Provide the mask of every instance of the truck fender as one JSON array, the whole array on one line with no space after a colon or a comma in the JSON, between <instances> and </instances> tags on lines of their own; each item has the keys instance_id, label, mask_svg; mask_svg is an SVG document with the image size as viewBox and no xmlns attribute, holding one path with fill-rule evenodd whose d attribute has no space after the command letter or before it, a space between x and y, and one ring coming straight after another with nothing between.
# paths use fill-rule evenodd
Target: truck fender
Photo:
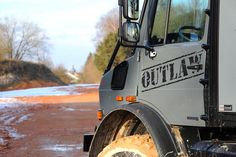
<instances>
[{"instance_id":1,"label":"truck fender","mask_svg":"<svg viewBox=\"0 0 236 157\"><path fill-rule=\"evenodd\" d=\"M98 155L103 149L106 146L111 142L114 138L115 133L118 131L119 127L118 128L119 125L128 114L134 115L136 117L141 121L146 128L148 132L151 136L154 142L160 156L161 157L167 157L178 156L177 146L174 137L172 136L170 127L156 111L150 107L144 104L138 103L134 103L127 105L123 105L113 111L107 115L106 116L100 124L94 136L92 143L90 147L89 157L94 157Z\"/></svg>"}]
</instances>

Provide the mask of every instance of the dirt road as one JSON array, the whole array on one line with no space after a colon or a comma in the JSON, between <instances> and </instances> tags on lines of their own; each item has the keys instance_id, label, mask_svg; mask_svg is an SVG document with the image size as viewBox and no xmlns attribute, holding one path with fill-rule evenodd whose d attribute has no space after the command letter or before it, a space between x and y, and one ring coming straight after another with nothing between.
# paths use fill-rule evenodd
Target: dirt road
<instances>
[{"instance_id":1,"label":"dirt road","mask_svg":"<svg viewBox=\"0 0 236 157\"><path fill-rule=\"evenodd\" d=\"M97 91L89 91L91 92L79 95L48 97L37 97L17 98L16 102L25 102L17 106L0 110L0 156L3 157L87 157L88 155L82 151L83 135L84 133L93 132L94 127L97 123L96 114L98 107L98 96Z\"/></svg>"}]
</instances>

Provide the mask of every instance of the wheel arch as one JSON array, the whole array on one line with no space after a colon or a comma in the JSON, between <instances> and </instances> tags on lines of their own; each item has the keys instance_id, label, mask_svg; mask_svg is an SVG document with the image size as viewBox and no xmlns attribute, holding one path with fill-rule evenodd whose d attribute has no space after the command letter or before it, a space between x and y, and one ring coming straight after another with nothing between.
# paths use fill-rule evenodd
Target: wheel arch
<instances>
[{"instance_id":1,"label":"wheel arch","mask_svg":"<svg viewBox=\"0 0 236 157\"><path fill-rule=\"evenodd\" d=\"M141 121L144 126L149 134L150 134L154 142L160 156L160 157L164 157L177 156L178 149L177 148L176 143L172 135L170 127L156 111L150 107L144 104L139 103L135 103L133 104L125 105L121 106L107 115L103 120L99 126L96 132L91 145L89 155L91 157L97 156L99 152L101 152L105 146L109 144L113 140L120 128L120 126L128 116L130 116L136 118Z\"/></svg>"}]
</instances>

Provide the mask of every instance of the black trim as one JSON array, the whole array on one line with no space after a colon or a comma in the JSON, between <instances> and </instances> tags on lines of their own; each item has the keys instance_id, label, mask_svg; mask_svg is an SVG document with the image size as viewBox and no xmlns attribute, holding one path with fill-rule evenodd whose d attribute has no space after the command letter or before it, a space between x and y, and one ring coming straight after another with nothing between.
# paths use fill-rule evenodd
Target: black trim
<instances>
[{"instance_id":1,"label":"black trim","mask_svg":"<svg viewBox=\"0 0 236 157\"><path fill-rule=\"evenodd\" d=\"M150 2L152 2L151 4L149 1L149 8L151 8L148 13L148 17L151 17L149 21L148 19L147 29L148 39L148 45L153 46L157 46L153 44L151 44L151 36L153 29L154 22L156 13L157 6L158 4L158 0L154 0ZM153 6L155 7L150 7ZM163 45L165 44L160 44Z\"/></svg>"},{"instance_id":2,"label":"black trim","mask_svg":"<svg viewBox=\"0 0 236 157\"><path fill-rule=\"evenodd\" d=\"M136 103L135 103L131 105L123 105L118 108L106 116L102 122L97 130L91 146L90 148L90 152L89 157L93 157L97 156L100 151L107 145L111 142L111 140L114 136L114 134L117 130L119 125L124 119L128 114L134 115L142 122L153 139L158 152L160 157L168 156L169 157L173 157L178 156L178 148L175 139L172 135L170 127L162 118L158 113L151 108L144 104Z\"/></svg>"},{"instance_id":3,"label":"black trim","mask_svg":"<svg viewBox=\"0 0 236 157\"><path fill-rule=\"evenodd\" d=\"M236 157L236 143L234 142L228 142L213 140L211 141L201 141L197 143L191 148L192 152L192 157Z\"/></svg>"},{"instance_id":4,"label":"black trim","mask_svg":"<svg viewBox=\"0 0 236 157\"><path fill-rule=\"evenodd\" d=\"M205 113L208 118L207 122L206 120L206 125L212 127L216 127L220 126L219 118L218 113L218 104L219 104L218 100L219 96L218 91L218 83L219 83L218 79L219 63L218 59L219 53L219 5L219 0L211 0L210 5L210 19L209 23L208 40L209 50L207 50L206 65L205 79L209 79L209 84L205 85L204 88L204 97L205 109Z\"/></svg>"},{"instance_id":5,"label":"black trim","mask_svg":"<svg viewBox=\"0 0 236 157\"><path fill-rule=\"evenodd\" d=\"M140 27L142 25L145 13L148 0L144 0L143 5L140 16L140 20L139 21Z\"/></svg>"},{"instance_id":6,"label":"black trim","mask_svg":"<svg viewBox=\"0 0 236 157\"><path fill-rule=\"evenodd\" d=\"M121 45L121 43L119 39L116 44L116 46L109 61L108 65L105 71L104 72L105 75L109 70L110 72L110 70L112 66L116 56Z\"/></svg>"},{"instance_id":7,"label":"black trim","mask_svg":"<svg viewBox=\"0 0 236 157\"><path fill-rule=\"evenodd\" d=\"M236 125L236 116L235 112L230 113L232 112L221 112L220 114L219 112L219 117L223 118L222 119L222 123L221 126L226 127L234 127L235 129Z\"/></svg>"},{"instance_id":8,"label":"black trim","mask_svg":"<svg viewBox=\"0 0 236 157\"><path fill-rule=\"evenodd\" d=\"M94 135L92 134L84 134L83 139L83 150L84 152L88 152L92 141Z\"/></svg>"},{"instance_id":9,"label":"black trim","mask_svg":"<svg viewBox=\"0 0 236 157\"><path fill-rule=\"evenodd\" d=\"M125 86L127 74L128 73L128 69L129 65L127 61L125 61L121 63L114 68L111 84L111 89L114 90L123 90Z\"/></svg>"}]
</instances>

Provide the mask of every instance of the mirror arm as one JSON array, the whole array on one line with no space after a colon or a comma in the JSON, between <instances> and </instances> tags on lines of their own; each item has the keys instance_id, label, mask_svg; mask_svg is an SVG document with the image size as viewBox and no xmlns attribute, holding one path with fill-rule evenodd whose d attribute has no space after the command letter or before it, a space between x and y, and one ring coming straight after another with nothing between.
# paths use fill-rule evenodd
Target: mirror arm
<instances>
[{"instance_id":1,"label":"mirror arm","mask_svg":"<svg viewBox=\"0 0 236 157\"><path fill-rule=\"evenodd\" d=\"M121 43L119 39L116 44L115 48L110 59L107 67L106 70L105 70L103 75L107 73L109 70L110 72L110 70L112 66L116 56L121 45Z\"/></svg>"},{"instance_id":2,"label":"mirror arm","mask_svg":"<svg viewBox=\"0 0 236 157\"><path fill-rule=\"evenodd\" d=\"M117 36L121 37L122 35L122 20L123 12L124 0L118 0L119 10L119 24L118 33L119 35Z\"/></svg>"},{"instance_id":3,"label":"mirror arm","mask_svg":"<svg viewBox=\"0 0 236 157\"><path fill-rule=\"evenodd\" d=\"M124 0L118 0L118 5L120 6L124 6Z\"/></svg>"},{"instance_id":4,"label":"mirror arm","mask_svg":"<svg viewBox=\"0 0 236 157\"><path fill-rule=\"evenodd\" d=\"M154 48L144 45L130 45L124 44L121 40L120 44L121 42L121 46L125 47L136 48L143 48L147 50L148 51L153 52L156 50Z\"/></svg>"}]
</instances>

